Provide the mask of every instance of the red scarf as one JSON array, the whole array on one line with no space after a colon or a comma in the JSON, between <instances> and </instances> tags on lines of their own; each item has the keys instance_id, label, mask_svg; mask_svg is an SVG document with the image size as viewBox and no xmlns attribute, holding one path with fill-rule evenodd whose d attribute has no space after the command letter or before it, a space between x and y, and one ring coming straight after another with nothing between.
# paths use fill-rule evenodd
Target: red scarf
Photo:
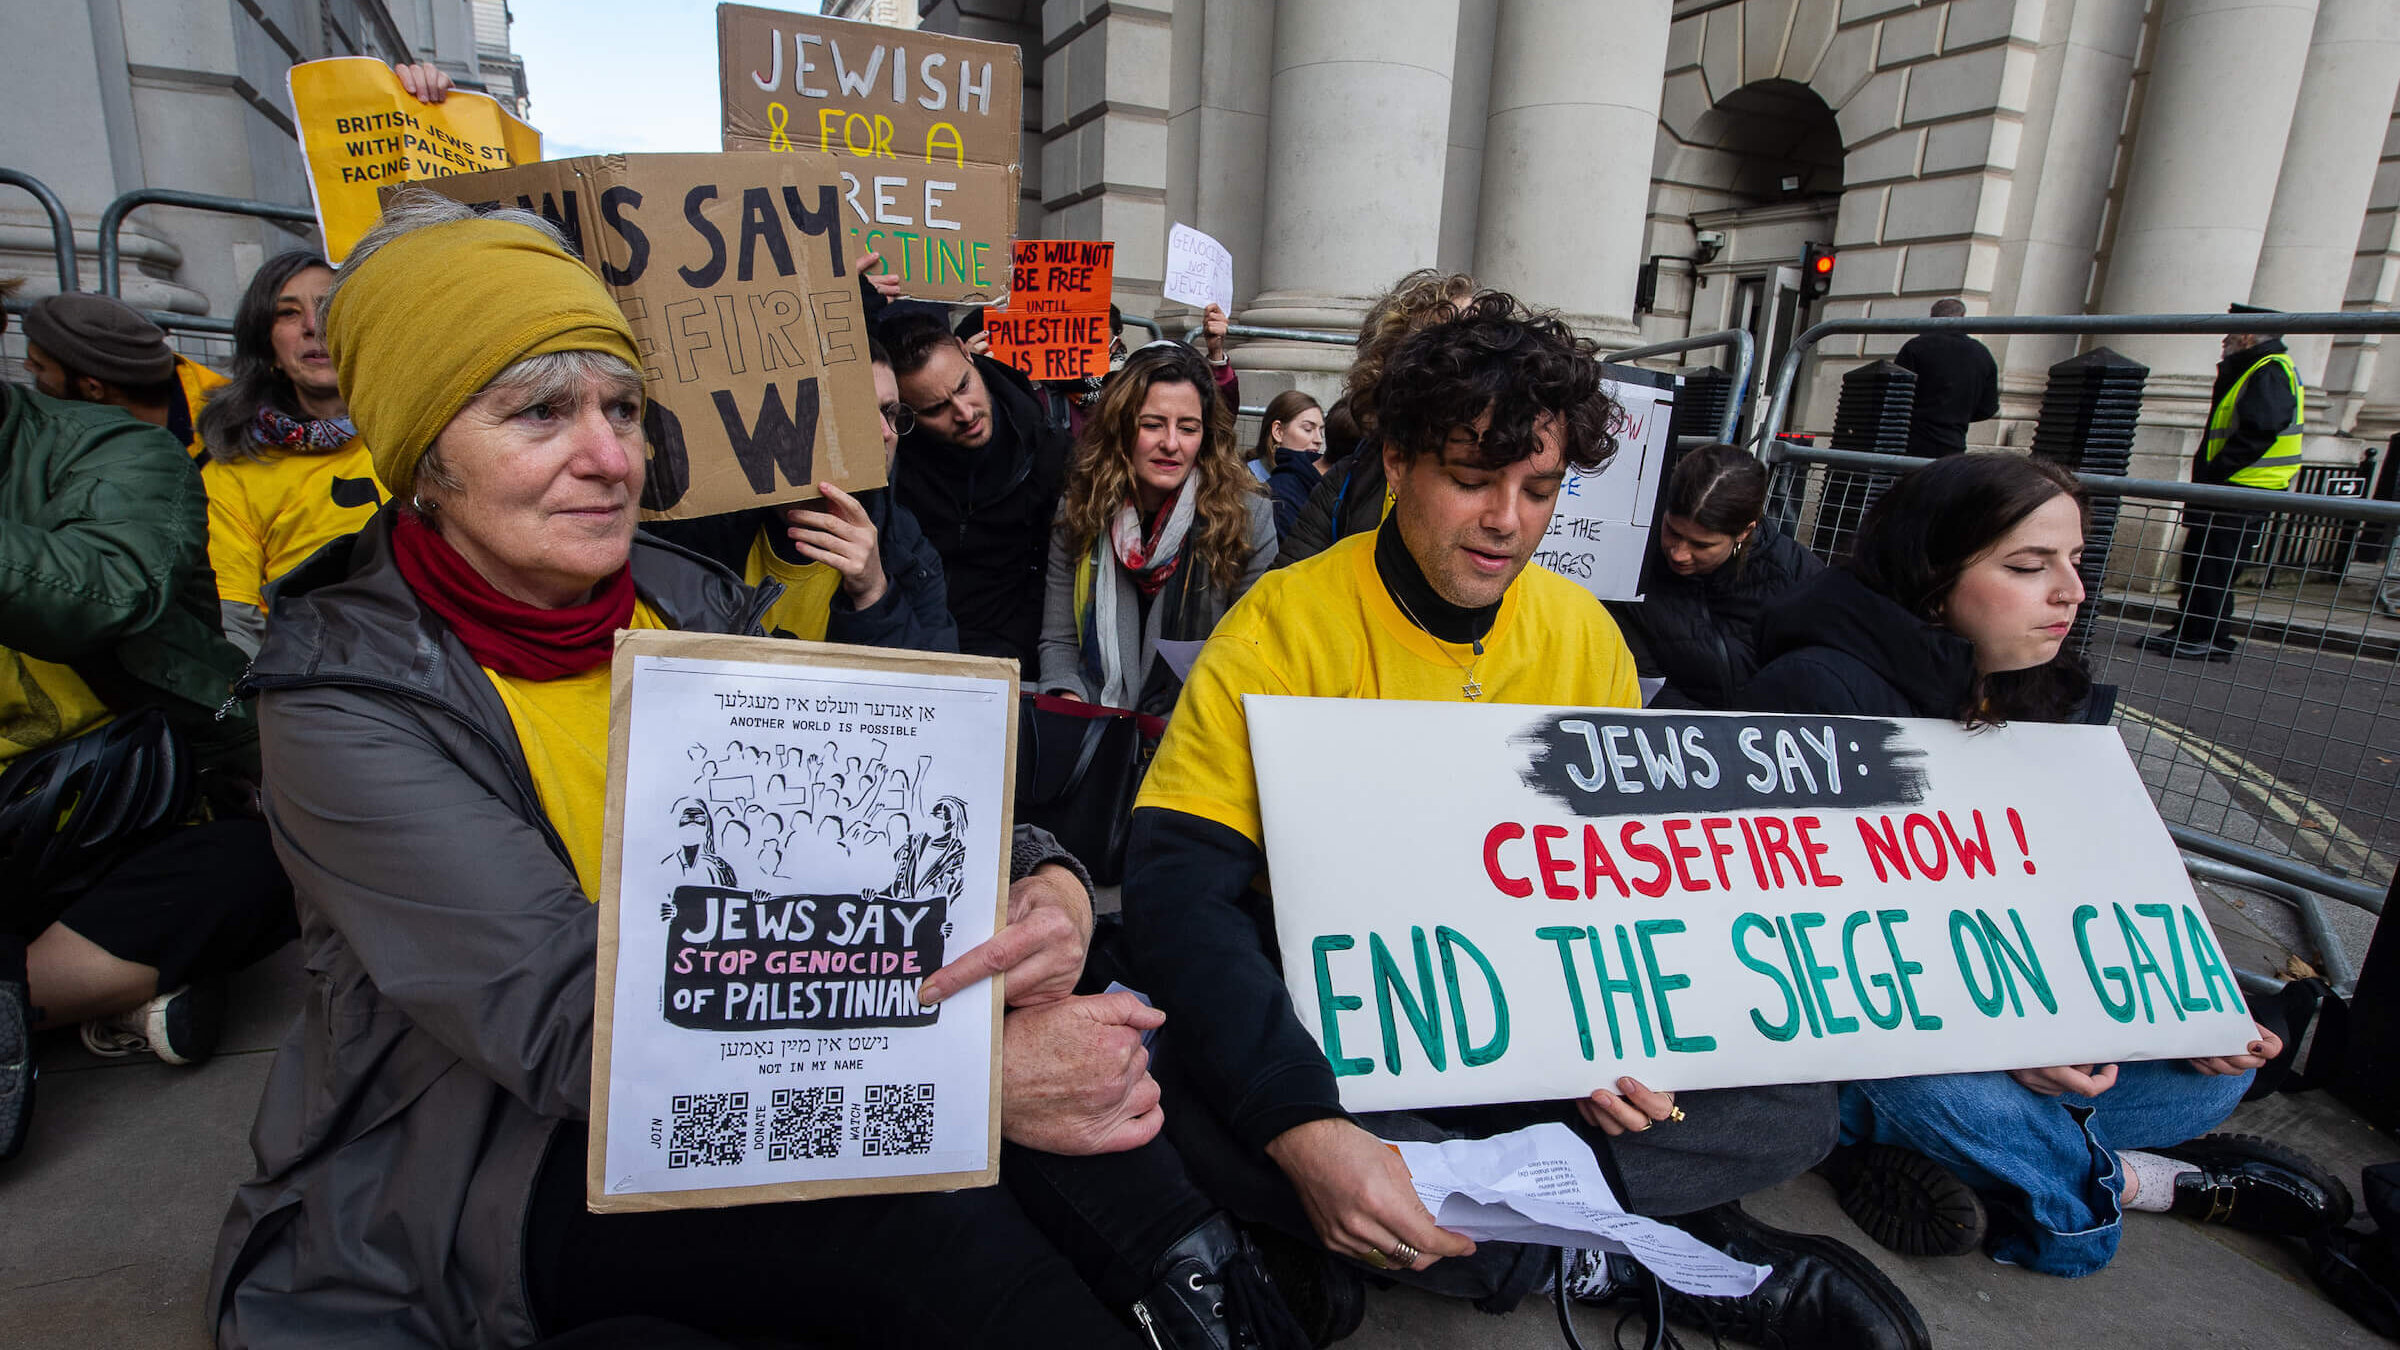
<instances>
[{"instance_id":1,"label":"red scarf","mask_svg":"<svg viewBox=\"0 0 2400 1350\"><path fill-rule=\"evenodd\" d=\"M629 564L596 587L587 603L560 609L544 609L506 596L486 581L454 547L412 510L398 510L392 536L395 561L405 581L425 605L445 620L479 664L508 677L545 680L583 672L611 660L614 633L632 622L636 595Z\"/></svg>"}]
</instances>

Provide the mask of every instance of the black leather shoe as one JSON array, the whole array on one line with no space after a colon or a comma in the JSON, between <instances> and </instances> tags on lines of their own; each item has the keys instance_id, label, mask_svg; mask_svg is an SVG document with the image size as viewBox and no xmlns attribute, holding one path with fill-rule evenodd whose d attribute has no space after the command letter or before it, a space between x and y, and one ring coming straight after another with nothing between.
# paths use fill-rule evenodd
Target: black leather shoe
<instances>
[{"instance_id":1,"label":"black leather shoe","mask_svg":"<svg viewBox=\"0 0 2400 1350\"><path fill-rule=\"evenodd\" d=\"M2194 643L2178 642L2167 645L2162 653L2173 659L2184 660L2200 660L2219 663L2230 662L2233 658L2234 652L2205 642Z\"/></svg>"},{"instance_id":2,"label":"black leather shoe","mask_svg":"<svg viewBox=\"0 0 2400 1350\"><path fill-rule=\"evenodd\" d=\"M31 1015L21 963L14 976L0 975L0 1163L12 1159L22 1148L29 1133L36 1073L32 1060Z\"/></svg>"},{"instance_id":3,"label":"black leather shoe","mask_svg":"<svg viewBox=\"0 0 2400 1350\"><path fill-rule=\"evenodd\" d=\"M1738 1260L1774 1267L1758 1289L1746 1297L1701 1298L1664 1287L1668 1316L1752 1345L1833 1350L1931 1350L1930 1335L1906 1295L1861 1254L1834 1238L1783 1231L1760 1223L1734 1203L1674 1219L1670 1222Z\"/></svg>"},{"instance_id":4,"label":"black leather shoe","mask_svg":"<svg viewBox=\"0 0 2400 1350\"><path fill-rule=\"evenodd\" d=\"M2177 1175L2171 1212L2206 1223L2217 1223L2244 1231L2303 1237L2320 1229L2345 1226L2353 1215L2353 1198L2345 1184L2300 1153L2254 1135L2212 1134L2155 1153L2197 1165L2199 1171Z\"/></svg>"},{"instance_id":5,"label":"black leather shoe","mask_svg":"<svg viewBox=\"0 0 2400 1350\"><path fill-rule=\"evenodd\" d=\"M1244 1234L1252 1242L1262 1268L1298 1326L1306 1344L1319 1350L1353 1334L1362 1323L1366 1298L1365 1279L1355 1265L1332 1256L1318 1246L1291 1237L1271 1227L1258 1226Z\"/></svg>"},{"instance_id":6,"label":"black leather shoe","mask_svg":"<svg viewBox=\"0 0 2400 1350\"><path fill-rule=\"evenodd\" d=\"M1867 1234L1885 1248L1910 1257L1960 1256L1980 1249L1988 1226L1987 1212L1975 1192L1940 1164L1915 1151L1891 1145L1854 1145L1835 1149L1816 1170L1832 1184L1841 1209Z\"/></svg>"},{"instance_id":7,"label":"black leather shoe","mask_svg":"<svg viewBox=\"0 0 2400 1350\"><path fill-rule=\"evenodd\" d=\"M2143 637L2138 644L2141 649L2163 655L2180 643L2175 629L2170 629Z\"/></svg>"},{"instance_id":8,"label":"black leather shoe","mask_svg":"<svg viewBox=\"0 0 2400 1350\"><path fill-rule=\"evenodd\" d=\"M1134 1317L1153 1346L1166 1350L1303 1350L1309 1341L1260 1265L1258 1254L1225 1214L1219 1211L1179 1239L1159 1259L1156 1282L1133 1307Z\"/></svg>"}]
</instances>

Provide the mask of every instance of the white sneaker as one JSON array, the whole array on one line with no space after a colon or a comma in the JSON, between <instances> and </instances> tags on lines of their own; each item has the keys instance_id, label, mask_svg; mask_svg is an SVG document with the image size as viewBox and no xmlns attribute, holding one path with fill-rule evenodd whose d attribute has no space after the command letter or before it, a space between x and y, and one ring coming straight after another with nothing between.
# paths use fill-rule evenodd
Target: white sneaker
<instances>
[{"instance_id":1,"label":"white sneaker","mask_svg":"<svg viewBox=\"0 0 2400 1350\"><path fill-rule=\"evenodd\" d=\"M119 1058L147 1051L171 1066L201 1063L212 1055L221 1032L225 1005L224 986L213 983L187 986L152 999L134 1009L84 1023L79 1032L86 1049L98 1057Z\"/></svg>"}]
</instances>

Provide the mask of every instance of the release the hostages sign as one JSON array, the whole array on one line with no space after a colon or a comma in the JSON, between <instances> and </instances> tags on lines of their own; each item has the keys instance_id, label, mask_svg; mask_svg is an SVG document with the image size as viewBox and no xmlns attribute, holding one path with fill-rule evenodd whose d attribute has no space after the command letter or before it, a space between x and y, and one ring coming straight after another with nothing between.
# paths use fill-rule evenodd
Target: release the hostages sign
<instances>
[{"instance_id":1,"label":"release the hostages sign","mask_svg":"<svg viewBox=\"0 0 2400 1350\"><path fill-rule=\"evenodd\" d=\"M1666 1090L2239 1053L2254 1033L2242 993L2117 735L2105 727L2021 725L1967 732L1948 722L1247 696L1283 964L1296 1009L1332 1062L1346 1108L1376 1110L1578 1097L1627 1075Z\"/></svg>"}]
</instances>

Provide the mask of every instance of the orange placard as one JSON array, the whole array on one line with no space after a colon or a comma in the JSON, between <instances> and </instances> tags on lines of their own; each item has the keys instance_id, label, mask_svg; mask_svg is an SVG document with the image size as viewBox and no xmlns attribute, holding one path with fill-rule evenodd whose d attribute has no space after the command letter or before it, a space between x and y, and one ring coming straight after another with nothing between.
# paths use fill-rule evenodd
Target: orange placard
<instances>
[{"instance_id":1,"label":"orange placard","mask_svg":"<svg viewBox=\"0 0 2400 1350\"><path fill-rule=\"evenodd\" d=\"M1113 286L1113 241L1027 240L1014 244L1009 299L1005 308L986 307L983 318L992 357L1013 366L1037 380L1070 380L1107 374L1112 334L1108 320Z\"/></svg>"}]
</instances>

